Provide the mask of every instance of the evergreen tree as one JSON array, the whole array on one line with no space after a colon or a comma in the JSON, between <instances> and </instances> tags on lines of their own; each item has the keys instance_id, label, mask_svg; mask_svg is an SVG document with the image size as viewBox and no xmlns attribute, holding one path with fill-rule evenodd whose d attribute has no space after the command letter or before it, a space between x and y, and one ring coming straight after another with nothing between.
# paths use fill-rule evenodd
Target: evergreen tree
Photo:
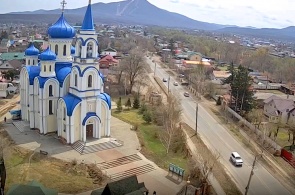
<instances>
[{"instance_id":1,"label":"evergreen tree","mask_svg":"<svg viewBox=\"0 0 295 195\"><path fill-rule=\"evenodd\" d=\"M125 104L125 105L129 110L131 106L131 101L129 97Z\"/></svg>"},{"instance_id":2,"label":"evergreen tree","mask_svg":"<svg viewBox=\"0 0 295 195\"><path fill-rule=\"evenodd\" d=\"M152 119L152 116L150 111L148 110L146 110L143 114L143 120L147 123L151 123Z\"/></svg>"},{"instance_id":3,"label":"evergreen tree","mask_svg":"<svg viewBox=\"0 0 295 195\"><path fill-rule=\"evenodd\" d=\"M136 95L134 98L133 104L133 108L136 109L138 109L140 106L140 104L138 96Z\"/></svg>"},{"instance_id":4,"label":"evergreen tree","mask_svg":"<svg viewBox=\"0 0 295 195\"><path fill-rule=\"evenodd\" d=\"M172 56L175 56L175 52L174 41L173 39L170 39L169 46L169 48L171 51Z\"/></svg>"},{"instance_id":5,"label":"evergreen tree","mask_svg":"<svg viewBox=\"0 0 295 195\"><path fill-rule=\"evenodd\" d=\"M0 181L1 179L0 184L0 194L4 194L5 183L6 179L6 169L4 164L4 160L2 156L0 159ZM0 151L1 152L3 153L3 151Z\"/></svg>"},{"instance_id":6,"label":"evergreen tree","mask_svg":"<svg viewBox=\"0 0 295 195\"><path fill-rule=\"evenodd\" d=\"M121 96L117 102L117 111L121 112L122 110L122 105Z\"/></svg>"},{"instance_id":7,"label":"evergreen tree","mask_svg":"<svg viewBox=\"0 0 295 195\"><path fill-rule=\"evenodd\" d=\"M224 83L229 83L231 87L231 95L234 100L235 103L233 107L235 111L240 111L249 112L254 106L254 101L253 94L254 96L253 90L251 90L252 79L249 75L247 68L243 67L240 65L237 69L233 69L233 67L231 67L231 76L226 79Z\"/></svg>"}]
</instances>

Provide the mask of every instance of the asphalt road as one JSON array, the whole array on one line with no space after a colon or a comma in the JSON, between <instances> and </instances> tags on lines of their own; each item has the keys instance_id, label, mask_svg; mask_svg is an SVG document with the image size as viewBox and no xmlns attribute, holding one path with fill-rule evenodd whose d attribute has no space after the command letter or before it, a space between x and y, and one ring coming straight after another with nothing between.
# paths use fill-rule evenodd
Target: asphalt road
<instances>
[{"instance_id":1,"label":"asphalt road","mask_svg":"<svg viewBox=\"0 0 295 195\"><path fill-rule=\"evenodd\" d=\"M248 182L252 166L255 156L247 151L235 138L230 135L226 129L222 126L199 104L198 107L198 132L201 136L208 147L212 150L220 154L220 161L225 167L237 184L242 193L244 193ZM285 195L292 194L287 189L264 168L259 162L259 157L255 167L248 194L259 195ZM196 108L196 101L191 97L184 97L183 93L189 90L182 86L174 86L173 83L177 80L170 76L170 82L163 82L167 88L169 83L170 83L169 87L171 92L178 98L179 98L182 106L184 119L191 127L195 128ZM241 156L244 162L243 167L235 167L229 160L230 154L234 151L238 152ZM156 75L161 79L166 78L168 81L169 74L157 64ZM148 63L154 72L155 64L151 60L147 58Z\"/></svg>"}]
</instances>

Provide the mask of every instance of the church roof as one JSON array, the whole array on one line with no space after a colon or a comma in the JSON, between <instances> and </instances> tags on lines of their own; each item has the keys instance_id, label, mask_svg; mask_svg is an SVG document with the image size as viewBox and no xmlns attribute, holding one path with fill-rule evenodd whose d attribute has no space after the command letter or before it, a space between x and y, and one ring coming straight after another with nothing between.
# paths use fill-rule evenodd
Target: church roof
<instances>
[{"instance_id":1,"label":"church roof","mask_svg":"<svg viewBox=\"0 0 295 195\"><path fill-rule=\"evenodd\" d=\"M56 59L56 54L50 50L49 46L48 48L39 55L39 59L45 61L57 60Z\"/></svg>"},{"instance_id":2,"label":"church roof","mask_svg":"<svg viewBox=\"0 0 295 195\"><path fill-rule=\"evenodd\" d=\"M38 76L39 76L40 70L40 66L25 66L27 70L29 77L30 86L31 84L32 86L34 82L34 78Z\"/></svg>"},{"instance_id":3,"label":"church roof","mask_svg":"<svg viewBox=\"0 0 295 195\"><path fill-rule=\"evenodd\" d=\"M51 38L73 38L75 35L75 30L72 26L68 24L64 17L64 16L63 12L57 22L50 27L49 26L48 33Z\"/></svg>"},{"instance_id":4,"label":"church roof","mask_svg":"<svg viewBox=\"0 0 295 195\"><path fill-rule=\"evenodd\" d=\"M25 55L28 56L34 56L39 54L39 50L35 47L33 43L31 43L29 47L25 50Z\"/></svg>"},{"instance_id":5,"label":"church roof","mask_svg":"<svg viewBox=\"0 0 295 195\"><path fill-rule=\"evenodd\" d=\"M94 30L94 26L92 14L91 3L89 2L84 18L83 23L81 29L81 30L92 31Z\"/></svg>"},{"instance_id":6,"label":"church roof","mask_svg":"<svg viewBox=\"0 0 295 195\"><path fill-rule=\"evenodd\" d=\"M56 72L57 81L58 80L60 84L60 87L62 87L64 81L68 74L70 74L71 70L71 67L64 67L60 69Z\"/></svg>"},{"instance_id":7,"label":"church roof","mask_svg":"<svg viewBox=\"0 0 295 195\"><path fill-rule=\"evenodd\" d=\"M73 111L78 104L82 101L81 98L78 97L72 94L68 93L67 95L62 98L65 102L67 110L67 116L72 116L73 112Z\"/></svg>"},{"instance_id":8,"label":"church roof","mask_svg":"<svg viewBox=\"0 0 295 195\"><path fill-rule=\"evenodd\" d=\"M111 108L111 97L106 93L102 93L98 95L100 96L99 97L107 103L109 107L110 110Z\"/></svg>"},{"instance_id":9,"label":"church roof","mask_svg":"<svg viewBox=\"0 0 295 195\"><path fill-rule=\"evenodd\" d=\"M46 82L48 80L52 78L56 78L54 77L43 77L39 76L37 77L39 81L39 85L41 89L42 88L43 89Z\"/></svg>"},{"instance_id":10,"label":"church roof","mask_svg":"<svg viewBox=\"0 0 295 195\"><path fill-rule=\"evenodd\" d=\"M98 118L99 118L100 121L100 119L95 112L89 112L85 115L87 116L83 119L82 125L84 126L86 122L89 118L94 116Z\"/></svg>"}]
</instances>

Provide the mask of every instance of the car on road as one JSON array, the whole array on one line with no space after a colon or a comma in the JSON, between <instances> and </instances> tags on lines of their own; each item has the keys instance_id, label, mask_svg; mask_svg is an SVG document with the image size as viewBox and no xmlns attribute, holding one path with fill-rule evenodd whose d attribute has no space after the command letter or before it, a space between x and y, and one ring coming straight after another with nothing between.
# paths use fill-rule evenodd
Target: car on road
<instances>
[{"instance_id":1,"label":"car on road","mask_svg":"<svg viewBox=\"0 0 295 195\"><path fill-rule=\"evenodd\" d=\"M230 157L230 161L236 166L242 166L243 165L243 161L241 157L238 153L239 152L232 152Z\"/></svg>"},{"instance_id":2,"label":"car on road","mask_svg":"<svg viewBox=\"0 0 295 195\"><path fill-rule=\"evenodd\" d=\"M178 86L178 82L174 82L173 84L174 86Z\"/></svg>"},{"instance_id":3,"label":"car on road","mask_svg":"<svg viewBox=\"0 0 295 195\"><path fill-rule=\"evenodd\" d=\"M185 97L189 97L190 96L188 92L185 92L184 95Z\"/></svg>"},{"instance_id":4,"label":"car on road","mask_svg":"<svg viewBox=\"0 0 295 195\"><path fill-rule=\"evenodd\" d=\"M163 78L163 82L167 82L167 79L165 78Z\"/></svg>"}]
</instances>

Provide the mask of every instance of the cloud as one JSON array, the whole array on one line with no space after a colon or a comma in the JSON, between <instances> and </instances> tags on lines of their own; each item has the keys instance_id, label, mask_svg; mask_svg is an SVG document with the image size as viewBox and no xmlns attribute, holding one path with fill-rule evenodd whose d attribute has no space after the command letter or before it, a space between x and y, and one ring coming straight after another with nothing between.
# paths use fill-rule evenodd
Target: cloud
<instances>
[{"instance_id":1,"label":"cloud","mask_svg":"<svg viewBox=\"0 0 295 195\"><path fill-rule=\"evenodd\" d=\"M179 0L170 0L171 3L179 3Z\"/></svg>"}]
</instances>

